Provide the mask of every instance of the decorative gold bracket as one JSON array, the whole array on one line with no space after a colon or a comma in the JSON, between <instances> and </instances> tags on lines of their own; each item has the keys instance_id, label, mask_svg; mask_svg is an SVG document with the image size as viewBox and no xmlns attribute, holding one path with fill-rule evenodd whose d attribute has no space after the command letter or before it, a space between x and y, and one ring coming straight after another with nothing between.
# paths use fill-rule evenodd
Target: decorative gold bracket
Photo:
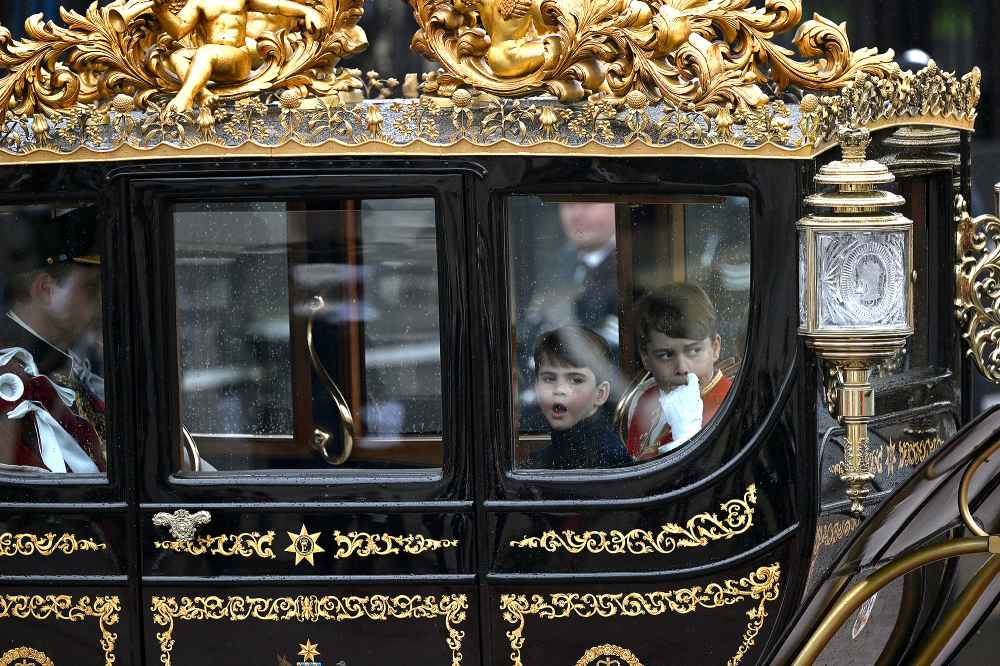
<instances>
[{"instance_id":1,"label":"decorative gold bracket","mask_svg":"<svg viewBox=\"0 0 1000 666\"><path fill-rule=\"evenodd\" d=\"M983 215L973 219L963 196L958 195L955 201L956 243L957 263L955 268L956 282L955 312L963 337L968 346L965 354L972 358L983 375L993 383L1000 383L1000 218L993 215ZM1000 215L1000 183L995 188L997 198L996 207Z\"/></svg>"},{"instance_id":2,"label":"decorative gold bracket","mask_svg":"<svg viewBox=\"0 0 1000 666\"><path fill-rule=\"evenodd\" d=\"M211 514L207 511L202 510L193 514L184 509L180 509L172 513L160 512L154 515L152 521L155 526L166 526L175 540L180 541L189 541L193 539L199 526L207 524L211 521Z\"/></svg>"}]
</instances>

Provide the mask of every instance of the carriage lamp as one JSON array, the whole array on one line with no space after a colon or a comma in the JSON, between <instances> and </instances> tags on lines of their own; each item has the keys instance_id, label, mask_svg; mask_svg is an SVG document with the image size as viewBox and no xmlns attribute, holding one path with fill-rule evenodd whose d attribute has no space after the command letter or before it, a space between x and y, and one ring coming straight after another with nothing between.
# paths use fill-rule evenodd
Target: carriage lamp
<instances>
[{"instance_id":1,"label":"carriage lamp","mask_svg":"<svg viewBox=\"0 0 1000 666\"><path fill-rule=\"evenodd\" d=\"M835 368L840 379L833 408L846 433L842 476L853 514L863 515L863 502L873 478L869 445L868 425L874 414L874 396L870 376L874 367L902 352L907 338L913 334L912 253L913 222L891 209L906 203L901 196L877 188L895 181L887 167L866 157L871 135L866 129L844 128L838 133L843 157L821 168L814 180L819 192L806 198L805 204L817 211L798 221L800 281L800 333L817 356Z\"/></svg>"}]
</instances>

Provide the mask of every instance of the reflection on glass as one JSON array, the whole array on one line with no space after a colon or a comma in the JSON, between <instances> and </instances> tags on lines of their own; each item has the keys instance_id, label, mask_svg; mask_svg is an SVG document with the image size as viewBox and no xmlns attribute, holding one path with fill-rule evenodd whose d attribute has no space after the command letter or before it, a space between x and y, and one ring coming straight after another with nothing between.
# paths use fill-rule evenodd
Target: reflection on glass
<instances>
[{"instance_id":1,"label":"reflection on glass","mask_svg":"<svg viewBox=\"0 0 1000 666\"><path fill-rule=\"evenodd\" d=\"M178 456L181 469L227 470L438 467L441 463L442 422L436 221L432 199L346 201L318 207L277 202L246 204L182 204L174 208L174 228L182 427L188 434Z\"/></svg>"},{"instance_id":2,"label":"reflection on glass","mask_svg":"<svg viewBox=\"0 0 1000 666\"><path fill-rule=\"evenodd\" d=\"M521 467L553 469L610 468L647 461L677 451L712 420L732 387L732 379L740 367L747 326L750 284L749 201L738 197L684 197L653 202L561 201L518 195L510 200L512 261L511 272L512 317L516 334L517 366L515 388L519 437L514 459Z\"/></svg>"},{"instance_id":3,"label":"reflection on glass","mask_svg":"<svg viewBox=\"0 0 1000 666\"><path fill-rule=\"evenodd\" d=\"M5 232L0 242L0 264L3 268L3 315L0 319L0 471L93 474L106 472L106 413L104 392L100 236L94 206L67 208L32 206L0 208L0 222Z\"/></svg>"}]
</instances>

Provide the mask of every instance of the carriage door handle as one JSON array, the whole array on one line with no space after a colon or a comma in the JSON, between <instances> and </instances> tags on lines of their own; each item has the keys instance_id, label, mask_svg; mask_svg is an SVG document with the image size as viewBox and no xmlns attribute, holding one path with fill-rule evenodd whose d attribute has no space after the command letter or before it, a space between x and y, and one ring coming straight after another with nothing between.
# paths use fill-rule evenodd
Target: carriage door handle
<instances>
[{"instance_id":1,"label":"carriage door handle","mask_svg":"<svg viewBox=\"0 0 1000 666\"><path fill-rule=\"evenodd\" d=\"M161 527L166 526L175 540L183 542L192 540L199 526L211 522L211 514L207 511L203 510L191 513L184 509L180 509L172 513L160 512L155 514L152 519L153 524Z\"/></svg>"}]
</instances>

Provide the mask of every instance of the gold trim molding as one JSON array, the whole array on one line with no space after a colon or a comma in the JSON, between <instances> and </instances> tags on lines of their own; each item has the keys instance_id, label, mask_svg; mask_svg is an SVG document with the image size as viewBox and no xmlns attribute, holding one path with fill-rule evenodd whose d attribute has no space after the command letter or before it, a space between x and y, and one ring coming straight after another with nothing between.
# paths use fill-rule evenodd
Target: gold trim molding
<instances>
[{"instance_id":1,"label":"gold trim molding","mask_svg":"<svg viewBox=\"0 0 1000 666\"><path fill-rule=\"evenodd\" d=\"M780 564L764 566L739 579L728 579L722 582L667 591L593 594L562 593L526 595L504 594L500 600L500 609L504 620L514 627L505 633L509 641L511 666L523 666L521 652L526 640L524 634L527 617L536 616L545 620L556 620L570 618L660 616L668 613L689 614L698 610L724 607L750 600L758 603L747 612L749 620L736 653L727 661L727 666L737 666L754 645L767 617L766 605L779 597Z\"/></svg>"},{"instance_id":2,"label":"gold trim molding","mask_svg":"<svg viewBox=\"0 0 1000 666\"><path fill-rule=\"evenodd\" d=\"M435 596L407 595L390 596L382 595L335 597L331 596L262 597L240 596L222 597L216 596L152 597L151 610L154 623L164 630L155 634L160 650L160 662L165 666L171 666L172 652L175 646L174 632L177 621L227 620L233 622L256 621L341 622L360 619L379 621L406 619L428 619L443 618L447 633L446 642L451 655L451 666L460 666L462 659L462 643L466 633L458 628L465 621L468 607L466 594Z\"/></svg>"},{"instance_id":3,"label":"gold trim molding","mask_svg":"<svg viewBox=\"0 0 1000 666\"><path fill-rule=\"evenodd\" d=\"M957 264L955 268L956 284L955 312L964 339L968 346L965 354L973 359L981 373L993 383L1000 383L1000 290L997 285L1000 280L1000 218L993 215L982 215L973 219L963 196L957 195L955 202L956 242Z\"/></svg>"},{"instance_id":4,"label":"gold trim molding","mask_svg":"<svg viewBox=\"0 0 1000 666\"><path fill-rule=\"evenodd\" d=\"M695 548L707 546L711 542L730 539L739 534L746 532L753 524L754 511L757 499L755 484L750 484L742 498L729 500L721 504L719 513L700 513L688 519L684 526L673 523L665 523L656 533L642 529L601 531L589 530L582 532L567 530L560 532L553 530L546 531L540 536L527 536L510 542L510 547L528 549L539 549L551 552L563 550L573 554L582 553L624 555L669 554L680 548Z\"/></svg>"},{"instance_id":5,"label":"gold trim molding","mask_svg":"<svg viewBox=\"0 0 1000 666\"><path fill-rule=\"evenodd\" d=\"M350 532L344 535L339 531L333 531L332 536L337 549L334 555L334 559L345 559L355 556L362 557L390 555L404 553L412 555L448 548L456 548L459 544L459 539L448 539L440 540L431 538L418 534L409 534L400 536L388 534L376 534L364 532Z\"/></svg>"},{"instance_id":6,"label":"gold trim molding","mask_svg":"<svg viewBox=\"0 0 1000 666\"><path fill-rule=\"evenodd\" d=\"M227 557L240 557L247 558L256 557L268 559L275 559L272 547L275 534L272 530L263 535L256 532L199 536L194 540L170 540L154 542L154 548L197 556L209 554Z\"/></svg>"},{"instance_id":7,"label":"gold trim molding","mask_svg":"<svg viewBox=\"0 0 1000 666\"><path fill-rule=\"evenodd\" d=\"M57 536L54 532L40 535L29 533L17 533L5 532L0 535L0 557L29 556L37 555L45 557L58 553L69 555L79 552L107 550L107 545L88 538L82 539L70 533L64 533Z\"/></svg>"},{"instance_id":8,"label":"gold trim molding","mask_svg":"<svg viewBox=\"0 0 1000 666\"><path fill-rule=\"evenodd\" d=\"M116 660L115 651L118 635L111 630L118 624L121 608L119 596L75 597L68 595L0 595L0 619L6 618L46 620L53 619L60 621L79 622L91 618L97 619L100 633L100 644L104 657L105 666L112 666Z\"/></svg>"}]
</instances>

